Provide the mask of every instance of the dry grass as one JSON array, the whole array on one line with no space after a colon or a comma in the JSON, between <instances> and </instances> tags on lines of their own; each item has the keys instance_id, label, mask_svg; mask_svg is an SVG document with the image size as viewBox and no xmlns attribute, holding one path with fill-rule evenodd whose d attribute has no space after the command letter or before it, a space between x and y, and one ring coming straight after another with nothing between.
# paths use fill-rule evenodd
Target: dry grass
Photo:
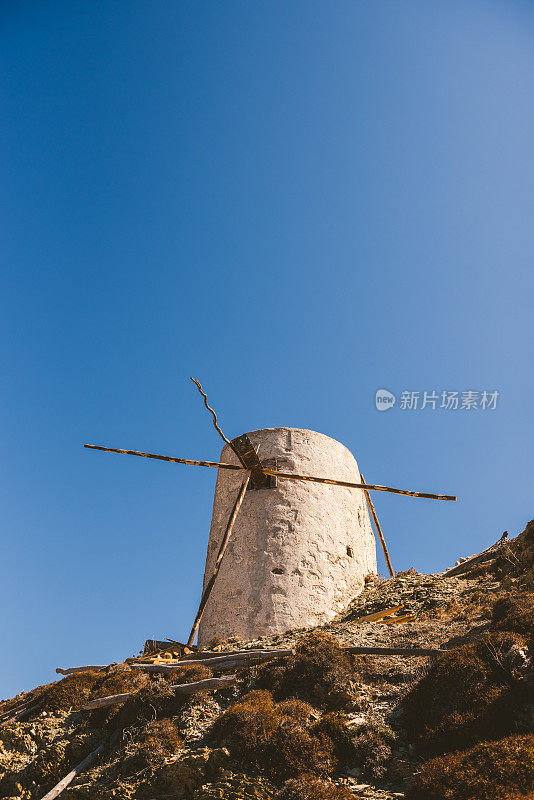
<instances>
[{"instance_id":1,"label":"dry grass","mask_svg":"<svg viewBox=\"0 0 534 800\"><path fill-rule=\"evenodd\" d=\"M425 763L406 796L407 800L451 800L530 800L534 797L534 735L509 737L495 742L484 742L465 752L452 753L446 756L433 759Z\"/></svg>"}]
</instances>

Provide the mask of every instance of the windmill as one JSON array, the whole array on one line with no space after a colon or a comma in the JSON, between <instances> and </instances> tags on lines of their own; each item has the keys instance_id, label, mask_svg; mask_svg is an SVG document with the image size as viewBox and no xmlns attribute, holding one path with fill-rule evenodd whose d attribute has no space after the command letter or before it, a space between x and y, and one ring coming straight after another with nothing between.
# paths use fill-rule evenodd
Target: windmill
<instances>
[{"instance_id":1,"label":"windmill","mask_svg":"<svg viewBox=\"0 0 534 800\"><path fill-rule=\"evenodd\" d=\"M242 473L242 478L237 493L232 496L231 508L222 527L220 541L217 542L217 552L213 554L210 573L206 575L200 604L187 642L188 647L192 646L208 601L220 570L246 492L266 490L276 488L279 481L319 484L341 487L349 490L356 489L362 491L370 511L384 554L390 576L394 577L394 573L387 548L371 497L370 492L380 491L412 497L450 501L456 500L455 496L406 490L380 485L366 483L362 474L358 473L360 478L359 482L341 480L332 477L311 475L287 470L288 459L279 456L272 458L260 458L259 449L246 433L229 440L219 426L216 413L208 403L207 396L198 380L191 378L202 396L205 407L210 412L215 429L237 460L238 464L221 461L212 461L188 459L138 451L113 448L98 445L84 444L86 448L108 452L125 454L188 465L217 468L220 476L226 472ZM347 546L347 553L352 549Z\"/></svg>"}]
</instances>

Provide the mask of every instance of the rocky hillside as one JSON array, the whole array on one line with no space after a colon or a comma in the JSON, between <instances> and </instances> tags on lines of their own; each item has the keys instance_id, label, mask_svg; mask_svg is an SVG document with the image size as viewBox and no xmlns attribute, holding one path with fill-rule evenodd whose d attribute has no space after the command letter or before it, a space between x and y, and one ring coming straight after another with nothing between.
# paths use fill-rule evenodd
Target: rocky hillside
<instances>
[{"instance_id":1,"label":"rocky hillside","mask_svg":"<svg viewBox=\"0 0 534 800\"><path fill-rule=\"evenodd\" d=\"M0 798L40 800L80 763L81 767L59 794L66 800L110 800L115 797L154 800L255 798L259 800L349 800L355 798L426 800L508 800L534 797L534 637L534 521L518 537L502 543L490 556L455 576L425 575L409 570L389 580L372 578L346 611L327 626L249 642L213 642L209 651L153 653L104 668L94 667L70 674L54 683L0 703ZM388 648L408 652L363 654L356 649Z\"/></svg>"}]
</instances>

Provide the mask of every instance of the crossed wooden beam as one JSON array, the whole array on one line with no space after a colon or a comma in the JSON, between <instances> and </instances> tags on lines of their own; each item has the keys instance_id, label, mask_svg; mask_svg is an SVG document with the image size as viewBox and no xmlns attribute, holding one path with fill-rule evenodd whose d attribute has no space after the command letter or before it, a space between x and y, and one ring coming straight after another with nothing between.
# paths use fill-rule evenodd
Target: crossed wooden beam
<instances>
[{"instance_id":1,"label":"crossed wooden beam","mask_svg":"<svg viewBox=\"0 0 534 800\"><path fill-rule=\"evenodd\" d=\"M329 478L277 471L267 466L263 466L262 470L264 474L282 479L307 481L350 488L361 489L365 491L379 491L392 493L405 496L437 500L456 501L458 496L412 491L375 484L369 484L363 481L359 483L343 481ZM121 449L89 444L84 444L85 448L114 453L126 454L170 462L196 466L211 467L226 470L243 471L251 468L243 465L237 465L228 463L203 460L186 459L132 450Z\"/></svg>"},{"instance_id":2,"label":"crossed wooden beam","mask_svg":"<svg viewBox=\"0 0 534 800\"><path fill-rule=\"evenodd\" d=\"M412 497L438 500L455 501L457 496L412 491L374 484L367 484L360 472L360 483L337 480L332 478L307 475L280 471L278 467L277 459L267 459L260 461L256 450L246 433L229 441L219 426L215 411L208 405L207 396L198 380L191 378L203 398L206 409L211 413L214 426L220 436L231 448L239 460L240 465L202 460L186 459L132 450L121 449L89 444L84 444L85 448L107 452L125 454L182 464L246 472L232 510L220 545L213 572L203 591L199 607L187 643L189 647L193 644L205 607L217 577L236 519L247 489L274 488L278 479L304 481L363 490L381 543L390 576L395 577L385 540L369 492L374 491L382 491Z\"/></svg>"}]
</instances>

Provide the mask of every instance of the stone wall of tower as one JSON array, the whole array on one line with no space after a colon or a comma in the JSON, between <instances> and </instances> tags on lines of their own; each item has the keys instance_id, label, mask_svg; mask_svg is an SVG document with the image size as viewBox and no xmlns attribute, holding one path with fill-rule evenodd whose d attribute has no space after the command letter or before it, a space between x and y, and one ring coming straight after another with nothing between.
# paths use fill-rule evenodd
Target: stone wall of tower
<instances>
[{"instance_id":1,"label":"stone wall of tower","mask_svg":"<svg viewBox=\"0 0 534 800\"><path fill-rule=\"evenodd\" d=\"M215 637L238 636L245 640L268 634L321 624L331 619L360 592L366 575L377 570L375 543L363 491L308 482L278 479L277 487L269 489L247 490L217 579L205 610L198 634L199 644L206 645ZM290 428L270 428L247 433L250 439L257 448L261 459L276 457L286 459L282 470L355 482L359 482L358 466L351 452L337 441L317 432ZM243 477L243 472L220 470L217 479L205 574L204 586L211 575L221 540ZM221 462L240 463L232 450L227 444L221 452Z\"/></svg>"}]
</instances>

